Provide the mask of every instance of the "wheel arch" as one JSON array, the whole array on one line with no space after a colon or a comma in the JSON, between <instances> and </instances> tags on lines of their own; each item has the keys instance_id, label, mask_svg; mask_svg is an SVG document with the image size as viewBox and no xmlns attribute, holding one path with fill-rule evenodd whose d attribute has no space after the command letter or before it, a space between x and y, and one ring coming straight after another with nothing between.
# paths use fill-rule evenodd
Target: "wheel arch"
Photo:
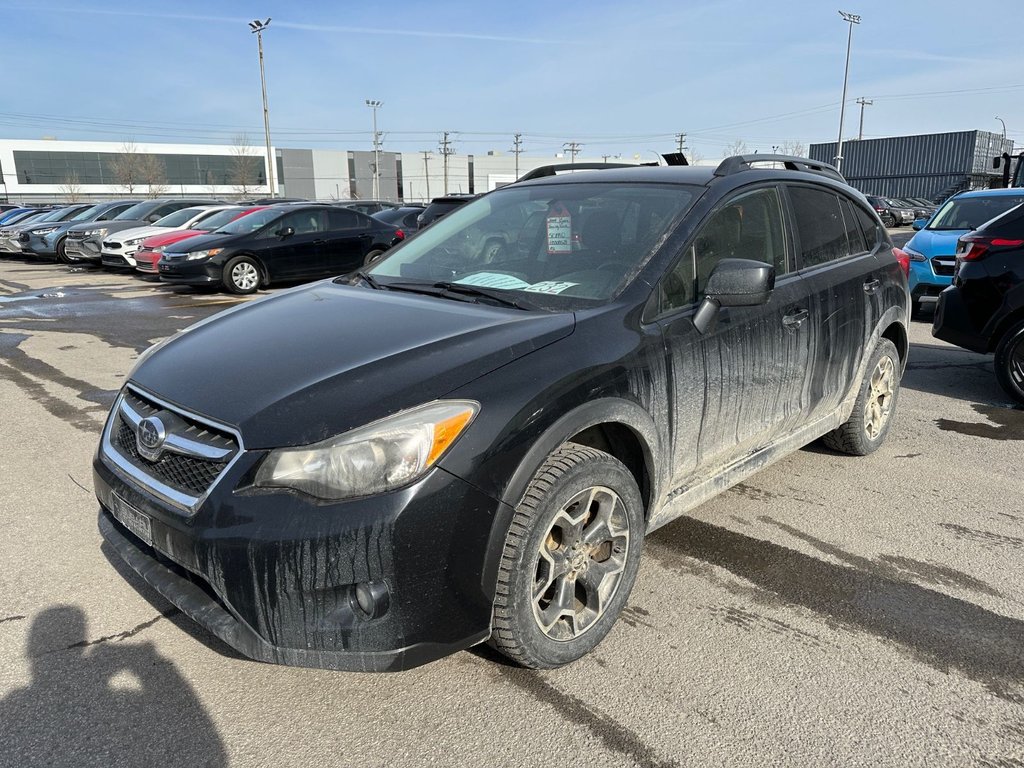
<instances>
[{"instance_id":1,"label":"wheel arch","mask_svg":"<svg viewBox=\"0 0 1024 768\"><path fill-rule=\"evenodd\" d=\"M255 253L247 250L236 253L229 257L222 266L222 270L226 270L228 264L235 259L241 257L245 257L250 259L256 264L261 276L261 281L260 288L266 287L270 285L270 281L269 272L265 263L262 258Z\"/></svg>"},{"instance_id":2,"label":"wheel arch","mask_svg":"<svg viewBox=\"0 0 1024 768\"><path fill-rule=\"evenodd\" d=\"M909 351L909 337L905 326L900 321L893 321L881 332L881 337L890 340L896 348L900 358L901 368L905 368Z\"/></svg>"},{"instance_id":3,"label":"wheel arch","mask_svg":"<svg viewBox=\"0 0 1024 768\"><path fill-rule=\"evenodd\" d=\"M986 341L986 348L989 353L994 353L1004 336L1015 326L1024 320L1024 306L1020 306L1007 314L1003 317L995 324L992 332Z\"/></svg>"}]
</instances>

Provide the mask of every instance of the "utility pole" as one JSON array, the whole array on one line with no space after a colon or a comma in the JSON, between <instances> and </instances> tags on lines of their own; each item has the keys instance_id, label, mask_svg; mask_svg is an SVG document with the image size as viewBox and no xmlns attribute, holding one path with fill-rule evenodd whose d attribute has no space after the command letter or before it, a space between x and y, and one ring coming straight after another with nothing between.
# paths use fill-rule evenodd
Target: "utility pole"
<instances>
[{"instance_id":1,"label":"utility pole","mask_svg":"<svg viewBox=\"0 0 1024 768\"><path fill-rule=\"evenodd\" d=\"M842 159L843 127L845 115L845 108L849 71L850 58L852 45L852 33L854 25L859 25L861 21L861 16L845 12L840 10L839 12L844 21L849 24L848 40L844 78L842 94L840 119L835 160L835 165L837 170L841 170Z\"/></svg>"},{"instance_id":2,"label":"utility pole","mask_svg":"<svg viewBox=\"0 0 1024 768\"><path fill-rule=\"evenodd\" d=\"M868 100L863 97L856 99L856 103L860 105L860 116L859 127L858 140L863 140L864 111L865 107L873 104L873 100Z\"/></svg>"},{"instance_id":3,"label":"utility pole","mask_svg":"<svg viewBox=\"0 0 1024 768\"><path fill-rule=\"evenodd\" d=\"M383 106L383 101L367 99L364 103L373 110L373 145L374 157L373 180L373 199L377 200L380 199L380 175L379 166L381 141L380 140L380 134L377 129L377 109Z\"/></svg>"},{"instance_id":4,"label":"utility pole","mask_svg":"<svg viewBox=\"0 0 1024 768\"><path fill-rule=\"evenodd\" d=\"M268 17L265 21L254 20L248 23L252 33L257 34L262 93L263 111L265 130L267 171L268 191L271 198L276 197L276 185L274 179L275 158L271 154L271 140L270 136L268 103L264 67L264 58L262 42L262 33L270 24L272 18Z\"/></svg>"},{"instance_id":5,"label":"utility pole","mask_svg":"<svg viewBox=\"0 0 1024 768\"><path fill-rule=\"evenodd\" d=\"M582 148L582 145L575 141L563 143L563 148L570 153L571 159L571 164L574 164L576 156Z\"/></svg>"},{"instance_id":6,"label":"utility pole","mask_svg":"<svg viewBox=\"0 0 1024 768\"><path fill-rule=\"evenodd\" d=\"M519 177L519 156L523 150L522 149L522 133L515 133L513 139L513 146L512 151L515 157L515 174L517 180Z\"/></svg>"},{"instance_id":7,"label":"utility pole","mask_svg":"<svg viewBox=\"0 0 1024 768\"><path fill-rule=\"evenodd\" d=\"M603 162L607 163L610 156L612 155L604 154L606 155L602 155Z\"/></svg>"},{"instance_id":8,"label":"utility pole","mask_svg":"<svg viewBox=\"0 0 1024 768\"><path fill-rule=\"evenodd\" d=\"M444 131L440 143L439 148L443 158L444 195L448 195L449 167L449 156L454 153L454 149L450 146L449 131Z\"/></svg>"},{"instance_id":9,"label":"utility pole","mask_svg":"<svg viewBox=\"0 0 1024 768\"><path fill-rule=\"evenodd\" d=\"M677 145L679 154L683 154L685 148L686 133L680 133L676 134Z\"/></svg>"},{"instance_id":10,"label":"utility pole","mask_svg":"<svg viewBox=\"0 0 1024 768\"><path fill-rule=\"evenodd\" d=\"M423 156L426 186L426 198L429 203L430 199L429 180L429 159L432 155L431 150L420 151Z\"/></svg>"}]
</instances>

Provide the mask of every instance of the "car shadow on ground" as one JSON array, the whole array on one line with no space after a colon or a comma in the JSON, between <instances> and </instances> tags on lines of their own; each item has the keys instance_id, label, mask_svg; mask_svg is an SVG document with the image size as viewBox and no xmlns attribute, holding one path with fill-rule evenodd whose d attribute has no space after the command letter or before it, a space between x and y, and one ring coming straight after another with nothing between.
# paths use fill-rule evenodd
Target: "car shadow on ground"
<instances>
[{"instance_id":1,"label":"car shadow on ground","mask_svg":"<svg viewBox=\"0 0 1024 768\"><path fill-rule=\"evenodd\" d=\"M992 356L974 353L957 347L935 344L911 343L908 363L901 382L901 388L954 398L972 403L996 404L1011 407L1011 401L996 381Z\"/></svg>"},{"instance_id":2,"label":"car shadow on ground","mask_svg":"<svg viewBox=\"0 0 1024 768\"><path fill-rule=\"evenodd\" d=\"M176 766L227 766L227 752L213 722L193 690L172 662L160 655L151 642L123 642L161 617L113 636L89 640L86 613L72 605L54 605L43 610L32 619L26 652L32 671L29 685L12 691L0 701L0 720L4 735L0 742L0 764L12 766L147 765Z\"/></svg>"}]
</instances>

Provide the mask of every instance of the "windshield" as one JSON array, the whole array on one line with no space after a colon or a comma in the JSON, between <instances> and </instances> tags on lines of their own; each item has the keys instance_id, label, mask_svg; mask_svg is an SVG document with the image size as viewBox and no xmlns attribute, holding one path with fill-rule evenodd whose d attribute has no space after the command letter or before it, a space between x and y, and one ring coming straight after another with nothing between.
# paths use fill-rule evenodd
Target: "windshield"
<instances>
[{"instance_id":1,"label":"windshield","mask_svg":"<svg viewBox=\"0 0 1024 768\"><path fill-rule=\"evenodd\" d=\"M284 210L267 208L244 216L228 223L216 230L215 234L242 234L254 232L270 222L284 215Z\"/></svg>"},{"instance_id":2,"label":"windshield","mask_svg":"<svg viewBox=\"0 0 1024 768\"><path fill-rule=\"evenodd\" d=\"M71 221L81 221L90 219L106 207L107 203L101 203L86 209L71 219Z\"/></svg>"},{"instance_id":3,"label":"windshield","mask_svg":"<svg viewBox=\"0 0 1024 768\"><path fill-rule=\"evenodd\" d=\"M147 201L132 206L128 208L114 218L114 220L139 220L144 218L154 206L153 202Z\"/></svg>"},{"instance_id":4,"label":"windshield","mask_svg":"<svg viewBox=\"0 0 1024 768\"><path fill-rule=\"evenodd\" d=\"M459 208L386 256L369 271L383 286L443 282L519 294L529 302L562 308L580 304L579 299L606 300L644 263L661 237L696 197L693 187L657 184L573 183L504 188Z\"/></svg>"},{"instance_id":5,"label":"windshield","mask_svg":"<svg viewBox=\"0 0 1024 768\"><path fill-rule=\"evenodd\" d=\"M190 225L189 229L212 231L232 221L240 215L240 209L228 209L215 212L209 215L204 217Z\"/></svg>"},{"instance_id":6,"label":"windshield","mask_svg":"<svg viewBox=\"0 0 1024 768\"><path fill-rule=\"evenodd\" d=\"M204 209L198 208L184 208L169 214L154 222L152 226L161 227L174 228L182 226L200 213Z\"/></svg>"},{"instance_id":7,"label":"windshield","mask_svg":"<svg viewBox=\"0 0 1024 768\"><path fill-rule=\"evenodd\" d=\"M5 220L3 224L25 223L39 215L39 213L35 211L24 211Z\"/></svg>"},{"instance_id":8,"label":"windshield","mask_svg":"<svg viewBox=\"0 0 1024 768\"><path fill-rule=\"evenodd\" d=\"M65 208L59 208L54 210L53 210L37 219L38 222L59 221L67 209Z\"/></svg>"},{"instance_id":9,"label":"windshield","mask_svg":"<svg viewBox=\"0 0 1024 768\"><path fill-rule=\"evenodd\" d=\"M928 230L975 230L993 218L1024 202L1024 195L991 195L987 196L952 198L932 217Z\"/></svg>"}]
</instances>

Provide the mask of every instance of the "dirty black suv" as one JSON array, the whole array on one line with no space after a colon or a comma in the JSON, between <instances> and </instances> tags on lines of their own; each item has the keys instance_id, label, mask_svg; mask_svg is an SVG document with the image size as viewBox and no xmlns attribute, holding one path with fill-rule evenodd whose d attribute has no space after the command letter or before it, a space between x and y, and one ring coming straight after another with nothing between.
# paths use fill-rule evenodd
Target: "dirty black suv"
<instances>
[{"instance_id":1,"label":"dirty black suv","mask_svg":"<svg viewBox=\"0 0 1024 768\"><path fill-rule=\"evenodd\" d=\"M516 662L531 667L555 667L582 657L607 634L626 602L639 567L645 534L818 437L846 454L868 455L884 440L893 420L907 349L908 292L905 273L874 210L829 166L796 158L740 156L713 168L645 167L591 171L518 182L470 202L356 274L284 292L211 318L152 348L137 364L112 407L94 464L101 534L128 564L185 613L249 657L280 663L360 670L404 669L486 640ZM464 232L493 222L504 232L513 220L522 228L501 247L467 252ZM260 339L258 355L238 338Z\"/></svg>"}]
</instances>

